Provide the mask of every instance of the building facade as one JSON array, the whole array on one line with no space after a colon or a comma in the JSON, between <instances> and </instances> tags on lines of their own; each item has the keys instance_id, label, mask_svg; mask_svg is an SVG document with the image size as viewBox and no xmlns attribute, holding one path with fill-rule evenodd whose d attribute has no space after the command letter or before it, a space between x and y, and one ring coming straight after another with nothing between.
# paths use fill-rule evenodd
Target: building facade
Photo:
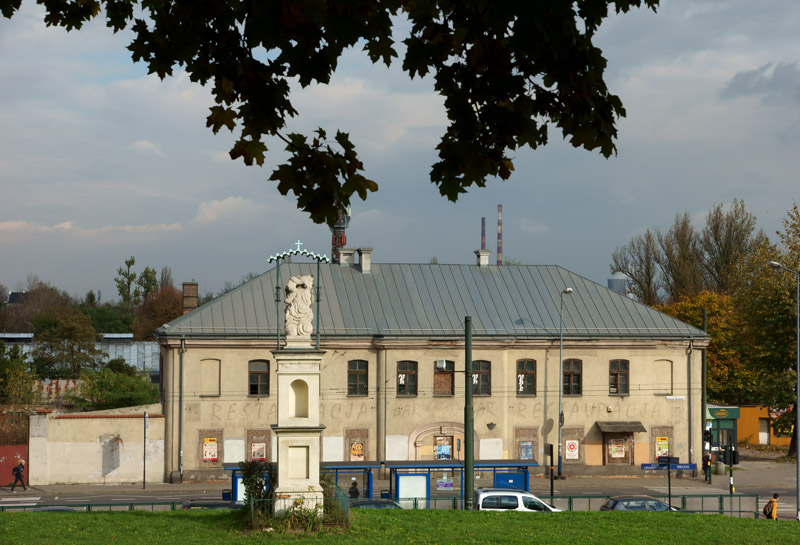
<instances>
[{"instance_id":1,"label":"building facade","mask_svg":"<svg viewBox=\"0 0 800 545\"><path fill-rule=\"evenodd\" d=\"M284 263L234 290L158 329L165 424L165 471L167 480L214 478L222 474L222 464L255 459L276 460L275 441L271 426L278 421L276 355L283 347L283 300L276 301L276 283L281 294L287 279L310 274L321 288L318 306L314 305L316 347L322 354L319 388L322 462L462 459L464 450L464 394L467 383L474 393L474 450L476 460L535 460L544 466L547 443L558 445L559 403L562 408L561 442L564 474L633 474L660 455L679 456L681 463L699 463L701 455L701 351L709 342L705 333L557 266L488 265L488 251L478 251L476 265L402 264L372 264L370 249L360 249L357 264L352 250L342 249L338 264ZM466 375L464 317L472 316L472 374Z\"/></svg>"}]
</instances>

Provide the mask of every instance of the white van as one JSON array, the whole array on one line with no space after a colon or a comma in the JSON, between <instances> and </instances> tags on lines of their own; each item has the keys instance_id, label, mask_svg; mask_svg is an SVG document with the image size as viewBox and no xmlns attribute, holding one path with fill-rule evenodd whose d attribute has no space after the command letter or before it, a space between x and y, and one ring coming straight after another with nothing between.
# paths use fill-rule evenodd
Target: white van
<instances>
[{"instance_id":1,"label":"white van","mask_svg":"<svg viewBox=\"0 0 800 545\"><path fill-rule=\"evenodd\" d=\"M560 512L561 510L553 506L546 503L532 494L517 489L505 488L492 488L488 489L479 489L474 492L474 505L476 510L537 512L541 513L554 512Z\"/></svg>"}]
</instances>

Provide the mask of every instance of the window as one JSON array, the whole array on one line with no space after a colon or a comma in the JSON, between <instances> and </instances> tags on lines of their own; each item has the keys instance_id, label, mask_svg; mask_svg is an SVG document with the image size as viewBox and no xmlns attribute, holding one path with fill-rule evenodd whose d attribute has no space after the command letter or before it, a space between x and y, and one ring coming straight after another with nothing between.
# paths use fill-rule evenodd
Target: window
<instances>
[{"instance_id":1,"label":"window","mask_svg":"<svg viewBox=\"0 0 800 545\"><path fill-rule=\"evenodd\" d=\"M517 360L517 396L532 395L536 395L536 360Z\"/></svg>"},{"instance_id":2,"label":"window","mask_svg":"<svg viewBox=\"0 0 800 545\"><path fill-rule=\"evenodd\" d=\"M353 360L348 362L348 396L367 396L367 362L363 360Z\"/></svg>"},{"instance_id":3,"label":"window","mask_svg":"<svg viewBox=\"0 0 800 545\"><path fill-rule=\"evenodd\" d=\"M629 362L626 360L610 360L609 387L609 394L626 395L629 393L628 383L629 384L628 376L629 368Z\"/></svg>"},{"instance_id":4,"label":"window","mask_svg":"<svg viewBox=\"0 0 800 545\"><path fill-rule=\"evenodd\" d=\"M491 395L491 363L487 361L478 360L472 362L472 377L473 395Z\"/></svg>"},{"instance_id":5,"label":"window","mask_svg":"<svg viewBox=\"0 0 800 545\"><path fill-rule=\"evenodd\" d=\"M248 363L249 381L249 395L254 396L265 396L269 395L269 362L264 360L253 360Z\"/></svg>"},{"instance_id":6,"label":"window","mask_svg":"<svg viewBox=\"0 0 800 545\"><path fill-rule=\"evenodd\" d=\"M582 371L582 361L580 360L571 359L563 361L563 395L570 395L577 396L581 395Z\"/></svg>"},{"instance_id":7,"label":"window","mask_svg":"<svg viewBox=\"0 0 800 545\"><path fill-rule=\"evenodd\" d=\"M417 396L417 362L411 361L400 361L397 365L397 396Z\"/></svg>"},{"instance_id":8,"label":"window","mask_svg":"<svg viewBox=\"0 0 800 545\"><path fill-rule=\"evenodd\" d=\"M434 395L441 395L454 396L454 362L449 360L437 360L434 364Z\"/></svg>"}]
</instances>

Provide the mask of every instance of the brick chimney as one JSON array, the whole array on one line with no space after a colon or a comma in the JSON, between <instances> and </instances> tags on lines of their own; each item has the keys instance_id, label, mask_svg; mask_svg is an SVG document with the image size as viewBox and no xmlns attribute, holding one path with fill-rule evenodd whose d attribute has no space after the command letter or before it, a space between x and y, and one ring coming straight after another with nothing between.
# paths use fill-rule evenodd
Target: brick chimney
<instances>
[{"instance_id":1,"label":"brick chimney","mask_svg":"<svg viewBox=\"0 0 800 545\"><path fill-rule=\"evenodd\" d=\"M358 249L360 268L362 273L371 273L371 258L372 248L360 248Z\"/></svg>"},{"instance_id":2,"label":"brick chimney","mask_svg":"<svg viewBox=\"0 0 800 545\"><path fill-rule=\"evenodd\" d=\"M199 299L198 294L198 282L182 282L182 289L183 315L197 308Z\"/></svg>"}]
</instances>

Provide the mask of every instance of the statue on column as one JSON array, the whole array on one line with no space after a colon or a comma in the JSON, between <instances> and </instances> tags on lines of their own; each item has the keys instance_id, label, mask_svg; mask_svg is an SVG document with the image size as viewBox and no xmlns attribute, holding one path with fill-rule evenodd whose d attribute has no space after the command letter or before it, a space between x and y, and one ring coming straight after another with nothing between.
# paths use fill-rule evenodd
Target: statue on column
<instances>
[{"instance_id":1,"label":"statue on column","mask_svg":"<svg viewBox=\"0 0 800 545\"><path fill-rule=\"evenodd\" d=\"M287 346L294 341L303 341L307 340L310 344L311 336L313 329L312 323L313 317L312 304L314 299L313 292L314 276L308 275L292 276L289 280L285 290L286 295L285 300L286 305L285 316L285 323Z\"/></svg>"}]
</instances>

